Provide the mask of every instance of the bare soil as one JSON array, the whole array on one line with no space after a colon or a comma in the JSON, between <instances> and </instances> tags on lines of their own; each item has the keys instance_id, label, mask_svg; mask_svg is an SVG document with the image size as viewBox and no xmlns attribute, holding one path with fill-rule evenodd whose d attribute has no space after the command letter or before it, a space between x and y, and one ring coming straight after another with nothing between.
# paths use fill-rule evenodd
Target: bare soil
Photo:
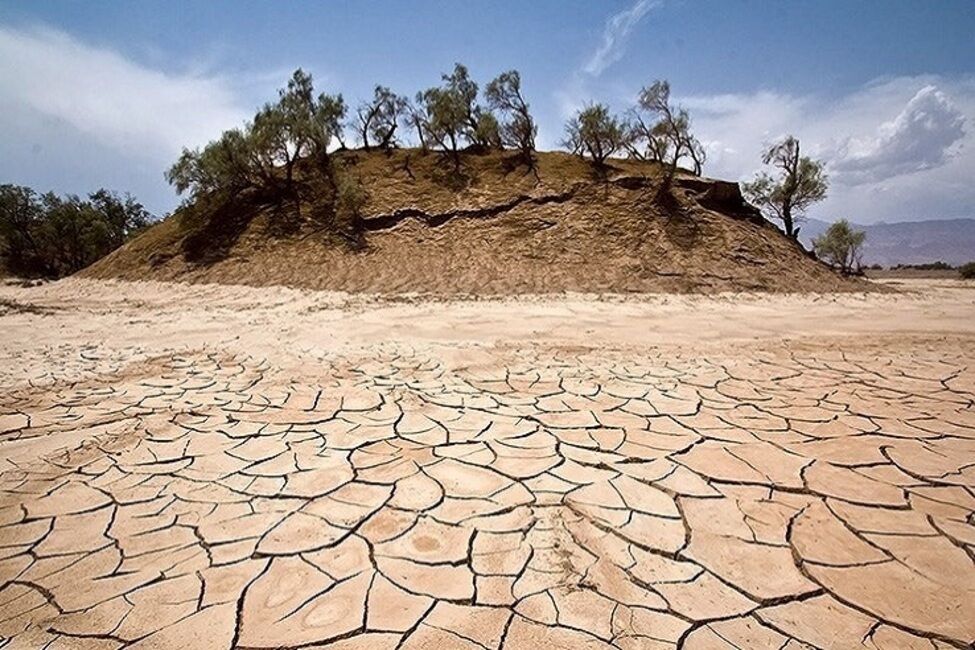
<instances>
[{"instance_id":1,"label":"bare soil","mask_svg":"<svg viewBox=\"0 0 975 650\"><path fill-rule=\"evenodd\" d=\"M510 154L466 155L459 176L440 155L401 150L390 153L347 152L336 157L335 166L360 181L369 197L361 219L361 236L353 242L334 235L331 205L308 202L201 215L200 210L179 212L79 275L92 279L165 280L262 286L274 285L355 292L501 295L564 292L655 292L706 293L749 290L777 292L867 291L875 285L841 277L807 255L743 201L736 184L680 174L673 192L660 195L661 173L656 164L619 160L600 172L577 157L558 152L540 153L534 172Z\"/></svg>"},{"instance_id":2,"label":"bare soil","mask_svg":"<svg viewBox=\"0 0 975 650\"><path fill-rule=\"evenodd\" d=\"M0 646L83 648L746 648L966 648L975 638L975 283L902 280L899 292L518 296L464 299L318 292L289 288L70 279L37 287L0 287Z\"/></svg>"}]
</instances>

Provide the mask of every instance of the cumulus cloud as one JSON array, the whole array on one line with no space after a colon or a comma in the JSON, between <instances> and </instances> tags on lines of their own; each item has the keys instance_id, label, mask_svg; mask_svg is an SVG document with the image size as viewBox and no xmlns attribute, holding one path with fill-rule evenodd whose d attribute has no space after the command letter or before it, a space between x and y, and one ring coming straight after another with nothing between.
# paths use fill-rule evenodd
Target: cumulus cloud
<instances>
[{"instance_id":1,"label":"cumulus cloud","mask_svg":"<svg viewBox=\"0 0 975 650\"><path fill-rule=\"evenodd\" d=\"M127 151L140 150L169 158L183 146L201 144L247 116L229 80L223 78L173 74L141 66L112 51L83 43L62 32L44 28L19 30L0 26L0 97L47 119L65 123L95 139L101 144Z\"/></svg>"},{"instance_id":2,"label":"cumulus cloud","mask_svg":"<svg viewBox=\"0 0 975 650\"><path fill-rule=\"evenodd\" d=\"M622 58L631 32L650 10L660 5L659 0L638 0L630 8L610 16L607 20L604 30L601 44L593 53L583 67L583 71L592 76L598 76L611 65Z\"/></svg>"},{"instance_id":3,"label":"cumulus cloud","mask_svg":"<svg viewBox=\"0 0 975 650\"><path fill-rule=\"evenodd\" d=\"M956 152L955 147L965 136L965 115L935 86L929 85L919 89L894 119L881 125L873 136L847 138L831 156L830 167L846 182L857 184L880 181L903 174L939 167L947 163Z\"/></svg>"},{"instance_id":4,"label":"cumulus cloud","mask_svg":"<svg viewBox=\"0 0 975 650\"><path fill-rule=\"evenodd\" d=\"M676 98L691 111L694 131L707 147L709 159L704 172L715 177L745 180L761 168L760 154L763 146L791 133L800 139L804 153L825 160L832 181L828 200L814 207L810 216L827 219L846 217L863 222L975 216L975 188L970 179L975 176L975 136L967 126L975 119L975 77L922 76L881 79L839 96L797 95L767 90L747 93Z\"/></svg>"}]
</instances>

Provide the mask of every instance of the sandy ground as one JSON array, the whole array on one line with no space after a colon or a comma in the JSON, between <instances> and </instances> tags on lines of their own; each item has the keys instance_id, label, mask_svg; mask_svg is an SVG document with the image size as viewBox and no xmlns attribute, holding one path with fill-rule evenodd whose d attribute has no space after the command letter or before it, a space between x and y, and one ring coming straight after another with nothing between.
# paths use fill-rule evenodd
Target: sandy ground
<instances>
[{"instance_id":1,"label":"sandy ground","mask_svg":"<svg viewBox=\"0 0 975 650\"><path fill-rule=\"evenodd\" d=\"M68 280L34 288L0 286L0 646L12 648L280 648L535 648L930 648L969 647L975 638L975 287L958 281L904 280L897 294L531 297L487 300L392 299L268 288Z\"/></svg>"}]
</instances>

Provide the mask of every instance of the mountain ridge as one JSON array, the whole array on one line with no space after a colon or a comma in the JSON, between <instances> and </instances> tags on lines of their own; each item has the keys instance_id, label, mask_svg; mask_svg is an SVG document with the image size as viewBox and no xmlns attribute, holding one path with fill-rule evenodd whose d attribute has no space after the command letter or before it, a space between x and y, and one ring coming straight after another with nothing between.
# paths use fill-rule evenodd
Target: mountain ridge
<instances>
[{"instance_id":1,"label":"mountain ridge","mask_svg":"<svg viewBox=\"0 0 975 650\"><path fill-rule=\"evenodd\" d=\"M921 264L941 261L957 267L975 259L975 218L956 218L918 221L882 222L874 224L852 224L855 228L865 231L867 235L863 250L862 262L866 265L880 264L887 267L899 264ZM811 247L813 239L826 231L831 223L809 218L800 231L800 239L806 247Z\"/></svg>"}]
</instances>

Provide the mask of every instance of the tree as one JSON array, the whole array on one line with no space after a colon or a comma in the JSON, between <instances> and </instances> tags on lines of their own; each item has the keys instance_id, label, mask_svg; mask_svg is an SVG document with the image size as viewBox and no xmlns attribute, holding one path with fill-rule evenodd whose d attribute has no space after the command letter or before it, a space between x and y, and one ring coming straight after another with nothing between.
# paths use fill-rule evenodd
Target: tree
<instances>
[{"instance_id":1,"label":"tree","mask_svg":"<svg viewBox=\"0 0 975 650\"><path fill-rule=\"evenodd\" d=\"M0 257L8 271L28 276L61 277L75 272L99 259L121 245L135 232L148 224L151 216L143 206L127 195L122 197L103 189L92 193L87 200L75 196L59 197L51 192L40 196L29 188L4 184L0 189Z\"/></svg>"},{"instance_id":2,"label":"tree","mask_svg":"<svg viewBox=\"0 0 975 650\"><path fill-rule=\"evenodd\" d=\"M592 104L577 112L565 125L566 136L563 142L563 146L582 157L588 155L597 166L602 166L607 158L622 148L625 140L625 131L619 119L610 114L609 110L604 104Z\"/></svg>"},{"instance_id":3,"label":"tree","mask_svg":"<svg viewBox=\"0 0 975 650\"><path fill-rule=\"evenodd\" d=\"M861 250L867 234L863 231L853 229L847 220L843 219L830 225L825 233L813 241L814 252L833 266L837 267L844 273L849 273L861 266Z\"/></svg>"},{"instance_id":4,"label":"tree","mask_svg":"<svg viewBox=\"0 0 975 650\"><path fill-rule=\"evenodd\" d=\"M178 194L189 193L194 199L206 194L218 192L233 194L252 187L269 187L275 182L274 165L257 148L250 125L245 130L233 129L224 132L220 138L207 144L201 151L184 149L179 159L166 173L166 180L176 188Z\"/></svg>"},{"instance_id":5,"label":"tree","mask_svg":"<svg viewBox=\"0 0 975 650\"><path fill-rule=\"evenodd\" d=\"M370 135L380 149L388 149L396 144L395 134L401 118L405 113L407 103L405 99L397 95L384 86L377 85L374 90L374 96L372 102L363 102L356 111L357 123L357 131L365 149L370 150Z\"/></svg>"},{"instance_id":6,"label":"tree","mask_svg":"<svg viewBox=\"0 0 975 650\"><path fill-rule=\"evenodd\" d=\"M799 232L797 225L802 219L802 214L809 206L827 197L828 179L825 173L823 163L800 155L799 141L790 135L781 141L767 148L763 155L763 163L782 170L778 179L765 172L758 173L753 181L743 184L742 189L747 198L765 212L768 217L782 222L786 235L797 240Z\"/></svg>"},{"instance_id":7,"label":"tree","mask_svg":"<svg viewBox=\"0 0 975 650\"><path fill-rule=\"evenodd\" d=\"M43 209L35 192L27 187L5 184L0 187L0 254L8 271L16 273L51 275L52 271L45 261L41 244L36 236L38 224L43 220Z\"/></svg>"},{"instance_id":8,"label":"tree","mask_svg":"<svg viewBox=\"0 0 975 650\"><path fill-rule=\"evenodd\" d=\"M501 74L488 84L485 91L485 96L490 107L503 117L500 128L501 141L503 145L519 150L526 161L532 164L537 127L529 111L529 106L522 95L520 75L517 70L511 70Z\"/></svg>"},{"instance_id":9,"label":"tree","mask_svg":"<svg viewBox=\"0 0 975 650\"><path fill-rule=\"evenodd\" d=\"M331 95L324 93L320 93L313 107L312 122L313 126L312 137L314 144L313 155L323 167L328 165L328 151L333 141L337 141L342 149L346 148L343 136L343 129L342 125L347 110L342 94Z\"/></svg>"},{"instance_id":10,"label":"tree","mask_svg":"<svg viewBox=\"0 0 975 650\"><path fill-rule=\"evenodd\" d=\"M670 184L681 160L687 158L691 159L694 174L700 175L705 158L705 152L702 145L690 132L690 120L688 112L680 106L673 106L670 101L670 87L668 82L658 80L648 87L644 87L639 94L637 105L629 111L626 144L631 155L637 158L666 164L668 168L665 184Z\"/></svg>"},{"instance_id":11,"label":"tree","mask_svg":"<svg viewBox=\"0 0 975 650\"><path fill-rule=\"evenodd\" d=\"M423 92L417 99L421 102L424 117L423 130L425 138L430 142L435 144L442 150L450 153L457 168L460 164L459 149L465 134L467 112L462 97L446 88L434 87Z\"/></svg>"},{"instance_id":12,"label":"tree","mask_svg":"<svg viewBox=\"0 0 975 650\"><path fill-rule=\"evenodd\" d=\"M500 135L497 118L491 113L490 109L483 107L477 102L478 92L478 84L470 79L468 68L457 62L451 75L443 75L442 78L445 83L444 90L454 96L457 103L463 112L462 131L465 139L473 146L483 148L500 147Z\"/></svg>"},{"instance_id":13,"label":"tree","mask_svg":"<svg viewBox=\"0 0 975 650\"><path fill-rule=\"evenodd\" d=\"M418 92L414 101L407 101L402 118L401 118L405 126L416 131L418 144L422 151L426 152L429 148L426 134L427 126L429 119L425 109L424 92Z\"/></svg>"},{"instance_id":14,"label":"tree","mask_svg":"<svg viewBox=\"0 0 975 650\"><path fill-rule=\"evenodd\" d=\"M89 195L89 200L95 209L102 217L108 227L108 246L113 249L119 247L132 236L145 228L150 224L152 216L146 209L129 194L120 196L105 189L100 189Z\"/></svg>"},{"instance_id":15,"label":"tree","mask_svg":"<svg viewBox=\"0 0 975 650\"><path fill-rule=\"evenodd\" d=\"M300 162L306 160L315 162L318 169L327 171L329 163L329 149L336 139L341 143L342 123L346 110L342 96L322 93L315 97L312 76L298 68L293 74L286 87L279 91L278 102L265 104L250 123L241 128L228 130L201 149L184 149L178 160L166 173L166 177L180 195L187 192L195 199L205 194L220 193L225 199L249 189L257 190L266 197L279 197L282 189L292 194L295 190L295 172Z\"/></svg>"}]
</instances>

